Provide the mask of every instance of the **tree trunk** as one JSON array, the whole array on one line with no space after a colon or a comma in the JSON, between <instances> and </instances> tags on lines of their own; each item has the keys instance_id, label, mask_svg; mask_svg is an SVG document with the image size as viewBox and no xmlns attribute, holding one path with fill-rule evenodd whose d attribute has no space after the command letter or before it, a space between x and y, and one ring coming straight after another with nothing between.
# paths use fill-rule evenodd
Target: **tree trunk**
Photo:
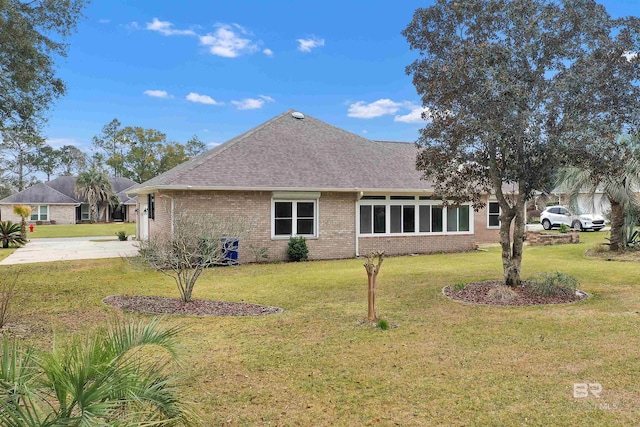
<instances>
[{"instance_id":1,"label":"tree trunk","mask_svg":"<svg viewBox=\"0 0 640 427\"><path fill-rule=\"evenodd\" d=\"M626 246L625 242L622 241L624 222L625 216L624 209L623 205L613 200L610 200L611 208L611 220L610 243L610 249L613 251L619 251L623 250Z\"/></svg>"},{"instance_id":2,"label":"tree trunk","mask_svg":"<svg viewBox=\"0 0 640 427\"><path fill-rule=\"evenodd\" d=\"M375 306L375 276L371 274L368 274L368 320L373 321L376 319Z\"/></svg>"},{"instance_id":3,"label":"tree trunk","mask_svg":"<svg viewBox=\"0 0 640 427\"><path fill-rule=\"evenodd\" d=\"M500 239L502 251L502 259L504 274L505 285L514 287L522 285L520 276L522 259L524 235L525 231L524 210L524 202L519 199L513 209L508 208L506 213L501 217L500 234ZM513 233L513 243L511 240L511 226L512 222L514 226Z\"/></svg>"},{"instance_id":4,"label":"tree trunk","mask_svg":"<svg viewBox=\"0 0 640 427\"><path fill-rule=\"evenodd\" d=\"M364 265L368 276L368 321L375 321L377 317L375 310L375 291L377 276L380 270L381 264L383 260L384 251L373 251L367 257L367 261ZM377 258L377 264L374 263L374 258Z\"/></svg>"}]
</instances>

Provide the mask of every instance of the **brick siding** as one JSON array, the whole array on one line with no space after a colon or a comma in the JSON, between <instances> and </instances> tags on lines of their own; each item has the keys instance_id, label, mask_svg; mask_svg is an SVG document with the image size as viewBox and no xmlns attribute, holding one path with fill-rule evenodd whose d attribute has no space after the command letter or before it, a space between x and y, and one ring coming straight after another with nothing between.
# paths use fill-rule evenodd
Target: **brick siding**
<instances>
[{"instance_id":1,"label":"brick siding","mask_svg":"<svg viewBox=\"0 0 640 427\"><path fill-rule=\"evenodd\" d=\"M49 214L48 221L43 221L43 223L49 223L49 221L54 220L58 224L75 224L75 206L71 205L49 205ZM3 221L11 221L15 223L21 222L21 218L13 213L13 205L0 205L0 216ZM37 221L31 221L27 218L27 223L34 223Z\"/></svg>"},{"instance_id":2,"label":"brick siding","mask_svg":"<svg viewBox=\"0 0 640 427\"><path fill-rule=\"evenodd\" d=\"M473 234L460 234L462 235L408 236L359 237L359 249L360 255L365 255L376 250L384 250L386 255L418 254L431 253L468 251L474 249L476 240Z\"/></svg>"}]
</instances>

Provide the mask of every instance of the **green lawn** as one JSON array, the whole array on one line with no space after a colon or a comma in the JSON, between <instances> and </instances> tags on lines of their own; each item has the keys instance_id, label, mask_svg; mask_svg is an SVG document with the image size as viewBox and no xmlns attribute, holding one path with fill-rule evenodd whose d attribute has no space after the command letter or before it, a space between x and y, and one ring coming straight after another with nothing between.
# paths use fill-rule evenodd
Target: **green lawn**
<instances>
[{"instance_id":1,"label":"green lawn","mask_svg":"<svg viewBox=\"0 0 640 427\"><path fill-rule=\"evenodd\" d=\"M66 237L108 236L114 236L119 231L124 231L129 235L135 235L135 223L99 223L97 224L77 224L35 225L33 233L28 231L28 238L43 238Z\"/></svg>"},{"instance_id":2,"label":"green lawn","mask_svg":"<svg viewBox=\"0 0 640 427\"><path fill-rule=\"evenodd\" d=\"M543 271L562 271L577 277L590 299L573 305L513 308L466 305L448 300L440 292L444 285L501 277L499 247L473 253L387 258L379 275L378 313L393 326L385 332L366 324L366 274L361 260L271 264L222 268L205 272L196 287L194 297L280 306L286 310L284 314L250 318L179 317L166 320L189 327L180 337L184 396L195 405L206 426L221 425L470 426L474 425L549 426L636 425L640 415L640 327L640 264L629 262L611 262L584 258L585 250L607 237L607 233L582 233L584 244L525 248L523 276L528 277ZM15 297L13 331L20 339L45 348L66 335L85 332L116 317L139 318L148 316L121 313L102 304L101 299L111 294L178 296L171 280L157 273L137 270L121 259L50 263L20 267L19 292ZM601 383L601 397L573 398L575 383ZM18 267L0 267L0 277L9 277Z\"/></svg>"}]
</instances>

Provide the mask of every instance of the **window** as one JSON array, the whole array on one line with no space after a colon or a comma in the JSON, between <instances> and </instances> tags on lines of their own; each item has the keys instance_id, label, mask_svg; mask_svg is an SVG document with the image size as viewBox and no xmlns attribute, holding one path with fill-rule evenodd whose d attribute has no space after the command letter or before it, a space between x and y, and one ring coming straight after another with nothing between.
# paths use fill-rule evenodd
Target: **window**
<instances>
[{"instance_id":1,"label":"window","mask_svg":"<svg viewBox=\"0 0 640 427\"><path fill-rule=\"evenodd\" d=\"M150 194L149 193L147 203L148 201L148 218L151 219L155 219L155 194Z\"/></svg>"},{"instance_id":2,"label":"window","mask_svg":"<svg viewBox=\"0 0 640 427\"><path fill-rule=\"evenodd\" d=\"M409 205L401 206L399 205L392 205L390 207L391 233L410 233L415 232L415 205Z\"/></svg>"},{"instance_id":3,"label":"window","mask_svg":"<svg viewBox=\"0 0 640 427\"><path fill-rule=\"evenodd\" d=\"M500 227L500 207L498 202L490 201L488 204L488 221L487 223L489 228Z\"/></svg>"},{"instance_id":4,"label":"window","mask_svg":"<svg viewBox=\"0 0 640 427\"><path fill-rule=\"evenodd\" d=\"M469 231L470 228L469 215L470 210L468 205L462 205L464 206L455 207L449 206L447 209L447 231L452 232L458 232Z\"/></svg>"},{"instance_id":5,"label":"window","mask_svg":"<svg viewBox=\"0 0 640 427\"><path fill-rule=\"evenodd\" d=\"M31 206L31 215L30 220L33 221L48 221L49 219L48 210L49 206L47 205L41 205L37 206Z\"/></svg>"},{"instance_id":6,"label":"window","mask_svg":"<svg viewBox=\"0 0 640 427\"><path fill-rule=\"evenodd\" d=\"M471 231L472 225L472 213L469 205L463 205L456 207L441 207L436 200L431 200L430 196L387 196L384 201L378 196L365 196L360 199L358 209L359 235L392 234L437 233L454 233Z\"/></svg>"},{"instance_id":7,"label":"window","mask_svg":"<svg viewBox=\"0 0 640 427\"><path fill-rule=\"evenodd\" d=\"M88 204L82 204L81 207L81 220L89 220L90 218L90 209Z\"/></svg>"},{"instance_id":8,"label":"window","mask_svg":"<svg viewBox=\"0 0 640 427\"><path fill-rule=\"evenodd\" d=\"M317 228L316 201L304 201L274 201L273 206L273 236L317 236Z\"/></svg>"}]
</instances>

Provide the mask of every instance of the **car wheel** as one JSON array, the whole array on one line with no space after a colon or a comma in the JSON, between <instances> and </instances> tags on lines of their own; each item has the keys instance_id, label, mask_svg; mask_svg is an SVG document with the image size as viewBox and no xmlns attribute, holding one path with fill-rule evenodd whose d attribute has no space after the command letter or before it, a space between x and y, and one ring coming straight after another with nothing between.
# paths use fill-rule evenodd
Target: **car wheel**
<instances>
[{"instance_id":1,"label":"car wheel","mask_svg":"<svg viewBox=\"0 0 640 427\"><path fill-rule=\"evenodd\" d=\"M551 224L549 220L548 219L544 219L542 222L542 226L544 230L550 230L551 228Z\"/></svg>"},{"instance_id":2,"label":"car wheel","mask_svg":"<svg viewBox=\"0 0 640 427\"><path fill-rule=\"evenodd\" d=\"M583 229L581 225L581 222L576 220L572 224L572 228L578 230L582 231Z\"/></svg>"}]
</instances>

